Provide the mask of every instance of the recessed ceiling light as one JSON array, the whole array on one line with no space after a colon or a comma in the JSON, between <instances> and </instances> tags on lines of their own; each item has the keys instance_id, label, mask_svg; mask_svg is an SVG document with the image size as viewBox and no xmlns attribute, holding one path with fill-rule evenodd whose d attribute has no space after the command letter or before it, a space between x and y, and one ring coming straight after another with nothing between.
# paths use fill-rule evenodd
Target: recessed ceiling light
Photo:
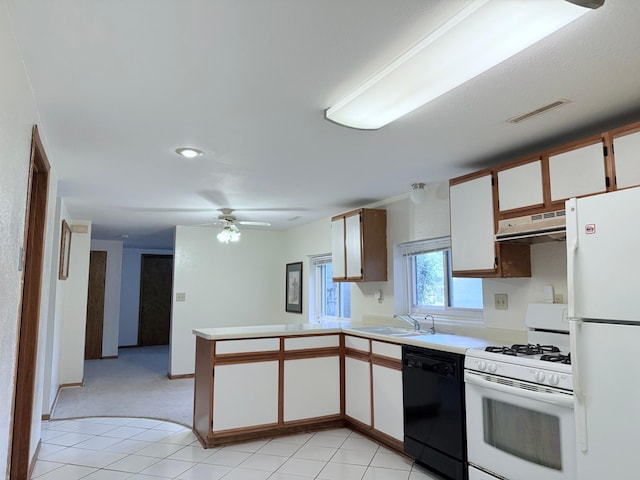
<instances>
[{"instance_id":1,"label":"recessed ceiling light","mask_svg":"<svg viewBox=\"0 0 640 480\"><path fill-rule=\"evenodd\" d=\"M200 150L192 148L187 147L183 148L179 148L175 150L176 153L186 158L194 158L199 157L205 155L203 154L205 153Z\"/></svg>"}]
</instances>

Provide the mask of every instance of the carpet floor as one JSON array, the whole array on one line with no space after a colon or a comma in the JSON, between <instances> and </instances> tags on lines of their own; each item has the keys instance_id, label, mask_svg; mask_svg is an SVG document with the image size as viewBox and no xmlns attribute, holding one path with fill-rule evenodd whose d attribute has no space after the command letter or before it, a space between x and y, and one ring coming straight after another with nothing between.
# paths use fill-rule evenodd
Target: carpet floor
<instances>
[{"instance_id":1,"label":"carpet floor","mask_svg":"<svg viewBox=\"0 0 640 480\"><path fill-rule=\"evenodd\" d=\"M168 346L157 346L119 349L118 359L85 360L84 387L62 387L51 418L55 420L88 417L140 417L171 421L190 427L192 426L193 406L193 378L169 380L167 376L169 353Z\"/></svg>"}]
</instances>

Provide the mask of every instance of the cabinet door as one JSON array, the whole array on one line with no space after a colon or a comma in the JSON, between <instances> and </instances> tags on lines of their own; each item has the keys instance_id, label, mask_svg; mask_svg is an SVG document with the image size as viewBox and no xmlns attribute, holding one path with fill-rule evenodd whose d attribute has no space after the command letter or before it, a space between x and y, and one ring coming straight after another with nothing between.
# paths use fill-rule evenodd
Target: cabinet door
<instances>
[{"instance_id":1,"label":"cabinet door","mask_svg":"<svg viewBox=\"0 0 640 480\"><path fill-rule=\"evenodd\" d=\"M370 362L348 357L345 357L345 414L350 417L368 426L371 426L371 383Z\"/></svg>"},{"instance_id":2,"label":"cabinet door","mask_svg":"<svg viewBox=\"0 0 640 480\"><path fill-rule=\"evenodd\" d=\"M526 207L541 206L544 204L542 173L542 161L539 159L524 164L498 171L497 173L498 183L498 197L499 211L502 212Z\"/></svg>"},{"instance_id":3,"label":"cabinet door","mask_svg":"<svg viewBox=\"0 0 640 480\"><path fill-rule=\"evenodd\" d=\"M344 218L341 217L331 222L332 261L332 274L333 278L338 279L344 278L346 273L345 248L345 227Z\"/></svg>"},{"instance_id":4,"label":"cabinet door","mask_svg":"<svg viewBox=\"0 0 640 480\"><path fill-rule=\"evenodd\" d=\"M278 423L278 361L261 362L216 366L214 376L213 415L213 431Z\"/></svg>"},{"instance_id":5,"label":"cabinet door","mask_svg":"<svg viewBox=\"0 0 640 480\"><path fill-rule=\"evenodd\" d=\"M606 182L605 163L602 143L600 142L555 155L549 155L549 169L551 201L553 202L606 191Z\"/></svg>"},{"instance_id":6,"label":"cabinet door","mask_svg":"<svg viewBox=\"0 0 640 480\"><path fill-rule=\"evenodd\" d=\"M495 260L493 200L491 177L490 173L486 175L450 186L450 213L451 227L452 269L455 271L494 270Z\"/></svg>"},{"instance_id":7,"label":"cabinet door","mask_svg":"<svg viewBox=\"0 0 640 480\"><path fill-rule=\"evenodd\" d=\"M340 362L338 356L288 360L284 362L284 421L291 421L340 414Z\"/></svg>"},{"instance_id":8,"label":"cabinet door","mask_svg":"<svg viewBox=\"0 0 640 480\"><path fill-rule=\"evenodd\" d=\"M401 441L404 441L402 375L401 371L373 364L373 398L374 420L373 428Z\"/></svg>"},{"instance_id":9,"label":"cabinet door","mask_svg":"<svg viewBox=\"0 0 640 480\"><path fill-rule=\"evenodd\" d=\"M615 163L616 183L617 188L625 188L640 185L640 132L636 132L625 136L614 138L613 143Z\"/></svg>"},{"instance_id":10,"label":"cabinet door","mask_svg":"<svg viewBox=\"0 0 640 480\"><path fill-rule=\"evenodd\" d=\"M346 234L345 238L346 248L346 278L362 278L362 258L361 225L361 218L360 214L345 216L345 224Z\"/></svg>"}]
</instances>

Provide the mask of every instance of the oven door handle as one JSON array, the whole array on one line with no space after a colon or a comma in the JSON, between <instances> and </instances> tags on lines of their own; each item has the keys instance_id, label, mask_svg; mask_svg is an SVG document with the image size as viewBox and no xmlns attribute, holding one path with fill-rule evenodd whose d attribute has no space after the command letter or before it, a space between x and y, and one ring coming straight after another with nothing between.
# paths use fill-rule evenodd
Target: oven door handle
<instances>
[{"instance_id":1,"label":"oven door handle","mask_svg":"<svg viewBox=\"0 0 640 480\"><path fill-rule=\"evenodd\" d=\"M517 387L512 387L497 383L485 380L477 374L466 371L464 373L464 381L471 384L505 393L519 396L559 406L574 409L574 399L573 395L561 393L552 393L538 392L525 389L521 389Z\"/></svg>"}]
</instances>

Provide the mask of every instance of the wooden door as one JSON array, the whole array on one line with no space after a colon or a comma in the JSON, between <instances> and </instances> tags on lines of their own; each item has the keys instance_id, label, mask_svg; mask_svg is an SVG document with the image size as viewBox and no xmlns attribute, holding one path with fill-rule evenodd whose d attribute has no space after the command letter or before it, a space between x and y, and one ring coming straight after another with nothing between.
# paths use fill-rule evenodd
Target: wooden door
<instances>
[{"instance_id":1,"label":"wooden door","mask_svg":"<svg viewBox=\"0 0 640 480\"><path fill-rule=\"evenodd\" d=\"M143 254L141 261L141 275L138 341L138 346L164 345L169 343L172 291L173 255L159 255Z\"/></svg>"},{"instance_id":2,"label":"wooden door","mask_svg":"<svg viewBox=\"0 0 640 480\"><path fill-rule=\"evenodd\" d=\"M90 251L90 260L88 286L88 293L85 342L85 359L102 359L102 352L104 314L105 285L106 275L107 251Z\"/></svg>"},{"instance_id":3,"label":"wooden door","mask_svg":"<svg viewBox=\"0 0 640 480\"><path fill-rule=\"evenodd\" d=\"M50 165L40 139L37 126L33 126L28 199L26 211L24 265L20 321L18 336L18 349L14 396L12 404L13 411L9 475L9 480L20 480L28 478L29 472L31 433L35 386L42 274L44 259L44 246Z\"/></svg>"}]
</instances>

